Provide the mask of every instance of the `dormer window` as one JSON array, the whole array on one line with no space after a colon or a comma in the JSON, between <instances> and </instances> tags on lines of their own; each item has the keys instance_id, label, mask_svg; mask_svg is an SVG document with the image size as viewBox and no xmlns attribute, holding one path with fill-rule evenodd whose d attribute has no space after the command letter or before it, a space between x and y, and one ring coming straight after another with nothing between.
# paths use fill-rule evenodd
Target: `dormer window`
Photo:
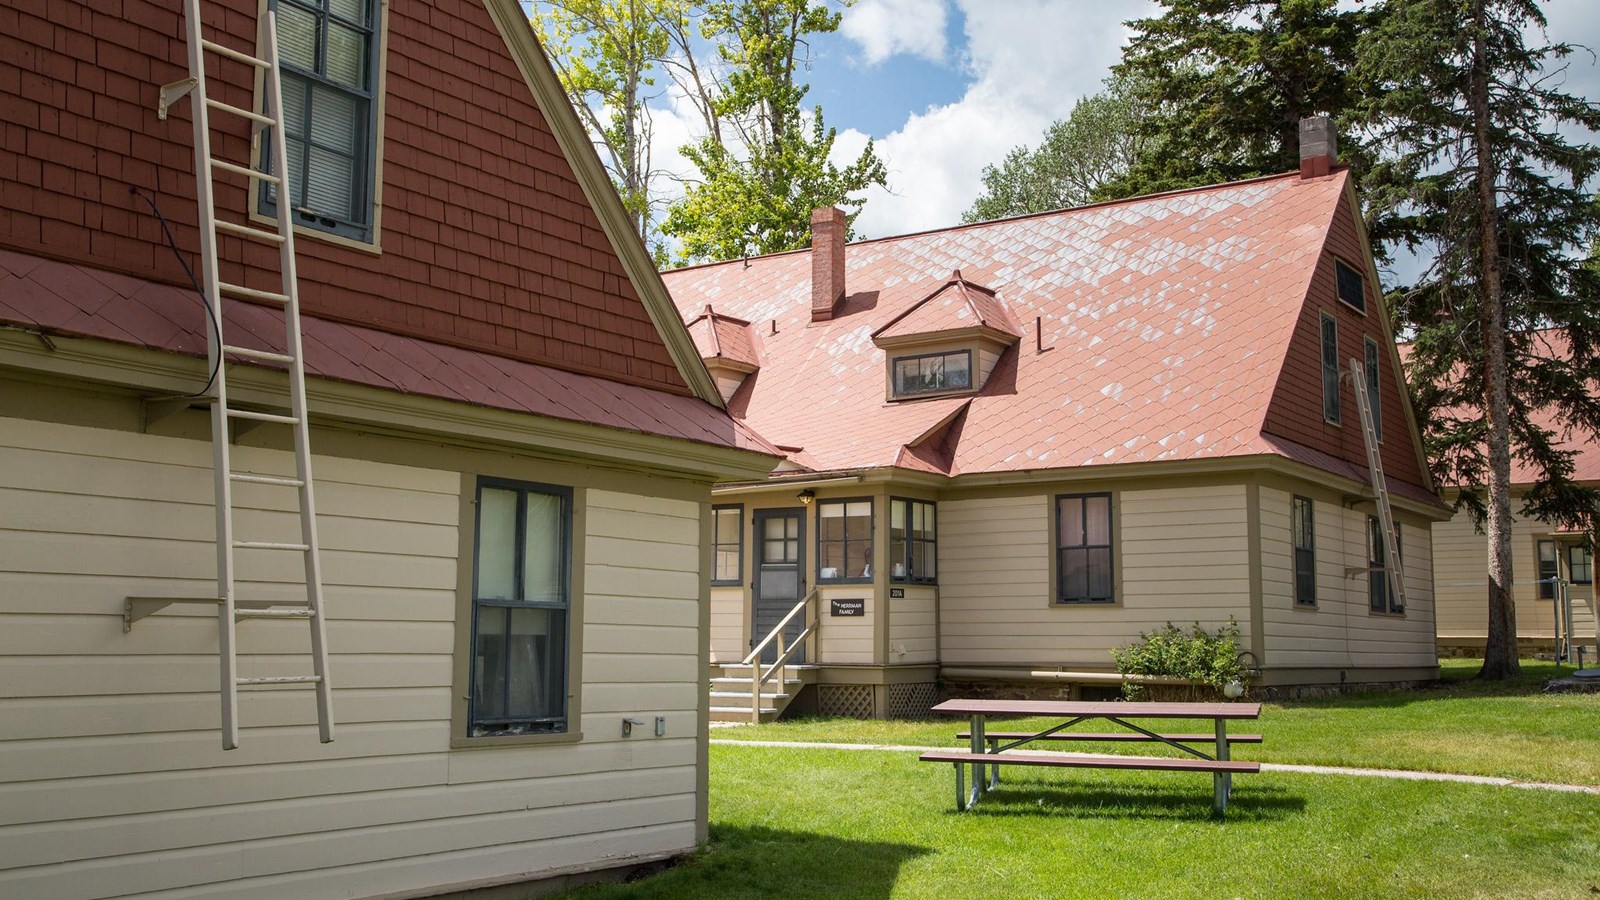
<instances>
[{"instance_id":1,"label":"dormer window","mask_svg":"<svg viewBox=\"0 0 1600 900\"><path fill-rule=\"evenodd\" d=\"M954 391L970 390L972 386L972 350L960 350L950 352L897 357L893 361L893 392L896 397Z\"/></svg>"},{"instance_id":2,"label":"dormer window","mask_svg":"<svg viewBox=\"0 0 1600 900\"><path fill-rule=\"evenodd\" d=\"M873 343L884 350L887 367L887 399L891 401L980 391L1001 356L1018 342L1021 331L1002 300L990 289L968 281L956 269L951 278L873 333Z\"/></svg>"}]
</instances>

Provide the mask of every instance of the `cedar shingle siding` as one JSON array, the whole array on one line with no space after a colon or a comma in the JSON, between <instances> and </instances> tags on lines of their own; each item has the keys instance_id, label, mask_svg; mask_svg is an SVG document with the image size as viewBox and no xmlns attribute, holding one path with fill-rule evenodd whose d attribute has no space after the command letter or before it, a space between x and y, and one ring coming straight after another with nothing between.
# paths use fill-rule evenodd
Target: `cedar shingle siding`
<instances>
[{"instance_id":1,"label":"cedar shingle siding","mask_svg":"<svg viewBox=\"0 0 1600 900\"><path fill-rule=\"evenodd\" d=\"M303 310L311 314L677 393L689 393L482 2L394 0L388 16L379 255L310 238L298 242ZM135 185L155 195L184 249L198 246L189 103L180 101L165 122L155 114L159 86L187 75L184 27L178 2L15 0L0 8L0 231L0 243L146 278L186 284L149 211L128 190ZM207 22L229 46L254 52L257 0L207 0ZM245 65L211 61L211 96L237 106L254 107L252 75ZM264 267L242 275L246 284L275 283L275 249L222 237L221 258ZM213 152L223 160L248 160L247 123L214 115ZM218 214L238 221L247 207L243 178L218 176ZM235 261L218 273L225 281L242 278Z\"/></svg>"}]
</instances>

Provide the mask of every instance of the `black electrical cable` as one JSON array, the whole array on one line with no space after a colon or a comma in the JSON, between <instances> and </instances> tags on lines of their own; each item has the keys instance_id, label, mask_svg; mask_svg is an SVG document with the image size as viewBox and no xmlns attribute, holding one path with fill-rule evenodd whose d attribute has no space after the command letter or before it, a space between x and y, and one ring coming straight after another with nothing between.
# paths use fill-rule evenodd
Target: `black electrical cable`
<instances>
[{"instance_id":1,"label":"black electrical cable","mask_svg":"<svg viewBox=\"0 0 1600 900\"><path fill-rule=\"evenodd\" d=\"M209 396L211 388L215 382L222 360L220 350L221 339L220 326L215 313L205 296L204 291L188 263L179 249L169 225L153 198L137 186L130 186L130 192L138 196L147 203L158 220L169 248L188 277L207 317L208 324L211 330L211 338L219 350L204 387L200 392L188 395L180 395L184 398L199 398Z\"/></svg>"}]
</instances>

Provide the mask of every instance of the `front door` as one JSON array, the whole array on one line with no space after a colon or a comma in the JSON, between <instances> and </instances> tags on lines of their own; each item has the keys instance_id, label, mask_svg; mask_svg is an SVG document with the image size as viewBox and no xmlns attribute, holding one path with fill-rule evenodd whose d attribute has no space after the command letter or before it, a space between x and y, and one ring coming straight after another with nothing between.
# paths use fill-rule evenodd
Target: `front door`
<instances>
[{"instance_id":1,"label":"front door","mask_svg":"<svg viewBox=\"0 0 1600 900\"><path fill-rule=\"evenodd\" d=\"M756 510L754 517L754 568L751 648L763 639L796 604L805 593L804 533L804 509L799 509ZM786 647L803 631L804 615L793 618L785 630ZM769 663L776 660L776 641L762 652L761 662ZM797 663L805 662L803 648L790 661Z\"/></svg>"}]
</instances>

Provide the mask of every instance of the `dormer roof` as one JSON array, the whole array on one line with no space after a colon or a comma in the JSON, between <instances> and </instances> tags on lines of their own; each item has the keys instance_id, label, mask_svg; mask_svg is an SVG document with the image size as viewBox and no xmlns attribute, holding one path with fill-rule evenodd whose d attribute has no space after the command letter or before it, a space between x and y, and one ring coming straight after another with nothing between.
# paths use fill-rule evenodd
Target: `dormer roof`
<instances>
[{"instance_id":1,"label":"dormer roof","mask_svg":"<svg viewBox=\"0 0 1600 900\"><path fill-rule=\"evenodd\" d=\"M955 269L949 280L873 333L873 340L879 344L904 342L923 336L940 336L976 330L989 332L991 336L1008 343L1020 338L1021 330L1005 304L994 290L964 279L960 269Z\"/></svg>"},{"instance_id":2,"label":"dormer roof","mask_svg":"<svg viewBox=\"0 0 1600 900\"><path fill-rule=\"evenodd\" d=\"M735 368L747 367L752 371L760 366L755 337L748 321L717 313L710 305L706 305L701 313L686 323L689 331L703 360L710 364L714 362L732 363Z\"/></svg>"}]
</instances>

